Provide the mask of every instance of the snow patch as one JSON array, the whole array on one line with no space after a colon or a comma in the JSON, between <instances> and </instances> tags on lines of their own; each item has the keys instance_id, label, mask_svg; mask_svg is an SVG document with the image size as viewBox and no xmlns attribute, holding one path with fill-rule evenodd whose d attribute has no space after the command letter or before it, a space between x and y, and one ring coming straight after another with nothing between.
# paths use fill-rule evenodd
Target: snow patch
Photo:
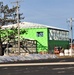
<instances>
[{"instance_id":1,"label":"snow patch","mask_svg":"<svg viewBox=\"0 0 74 75\"><path fill-rule=\"evenodd\" d=\"M56 58L58 57L54 54L26 54L28 55L24 55L12 56L7 55L1 56L0 57L0 63L7 62L12 62L19 61L32 60L37 60L44 59L48 59L52 58L50 59Z\"/></svg>"}]
</instances>

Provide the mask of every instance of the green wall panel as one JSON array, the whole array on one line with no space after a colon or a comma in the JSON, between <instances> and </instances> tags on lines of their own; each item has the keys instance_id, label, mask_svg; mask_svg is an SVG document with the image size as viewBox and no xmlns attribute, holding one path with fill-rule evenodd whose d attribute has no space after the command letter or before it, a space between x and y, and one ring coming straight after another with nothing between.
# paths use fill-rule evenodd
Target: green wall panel
<instances>
[{"instance_id":1,"label":"green wall panel","mask_svg":"<svg viewBox=\"0 0 74 75\"><path fill-rule=\"evenodd\" d=\"M64 41L60 40L62 41L58 40L49 40L49 49L52 50L53 50L55 46L61 47L60 46L63 48L68 49L69 47L69 41Z\"/></svg>"},{"instance_id":2,"label":"green wall panel","mask_svg":"<svg viewBox=\"0 0 74 75\"><path fill-rule=\"evenodd\" d=\"M47 35L48 37L47 28L29 28L24 30L28 31L27 32L23 34L25 35L20 35L27 39L37 40L37 52L46 51L48 51L48 39ZM43 32L43 37L39 37L37 36L37 32Z\"/></svg>"}]
</instances>

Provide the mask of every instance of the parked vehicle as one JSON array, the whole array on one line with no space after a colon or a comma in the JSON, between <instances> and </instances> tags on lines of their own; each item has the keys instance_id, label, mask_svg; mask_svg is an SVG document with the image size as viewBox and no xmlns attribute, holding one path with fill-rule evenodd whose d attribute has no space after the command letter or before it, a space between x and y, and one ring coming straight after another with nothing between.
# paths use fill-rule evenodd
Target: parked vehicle
<instances>
[{"instance_id":1,"label":"parked vehicle","mask_svg":"<svg viewBox=\"0 0 74 75\"><path fill-rule=\"evenodd\" d=\"M59 54L62 49L62 47L54 47L54 54Z\"/></svg>"}]
</instances>

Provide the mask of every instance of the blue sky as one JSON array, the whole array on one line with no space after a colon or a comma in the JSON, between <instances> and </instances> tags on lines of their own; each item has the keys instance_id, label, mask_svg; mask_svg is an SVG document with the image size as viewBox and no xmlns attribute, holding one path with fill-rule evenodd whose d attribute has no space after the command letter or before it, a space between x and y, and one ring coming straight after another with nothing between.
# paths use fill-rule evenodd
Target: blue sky
<instances>
[{"instance_id":1,"label":"blue sky","mask_svg":"<svg viewBox=\"0 0 74 75\"><path fill-rule=\"evenodd\" d=\"M21 8L20 6L20 12L24 14L25 18L24 21L37 23L44 24L57 27L67 29L69 29L69 23L66 22L68 18L69 20L70 17L74 18L74 0L22 0L22 2L20 4ZM17 0L0 0L1 1L3 1L5 5L6 4L7 4L11 7L13 4L10 3L15 1ZM74 26L74 23L73 24Z\"/></svg>"}]
</instances>

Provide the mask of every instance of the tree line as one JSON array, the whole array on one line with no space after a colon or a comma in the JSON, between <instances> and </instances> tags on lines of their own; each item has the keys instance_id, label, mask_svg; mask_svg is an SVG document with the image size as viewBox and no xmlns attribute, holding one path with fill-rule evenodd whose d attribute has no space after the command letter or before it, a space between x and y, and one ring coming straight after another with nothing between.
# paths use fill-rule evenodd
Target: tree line
<instances>
[{"instance_id":1,"label":"tree line","mask_svg":"<svg viewBox=\"0 0 74 75\"><path fill-rule=\"evenodd\" d=\"M10 7L8 5L4 5L3 2L0 2L0 55L2 56L4 53L3 46L3 42L7 39L12 39L13 38L14 39L16 34L17 34L18 29L17 31L18 28L11 27L13 28L9 29L5 29L7 28L3 29L2 30L2 26L10 24L14 24L17 23L17 13L16 9L17 11L17 6L12 6L12 8L8 8ZM19 21L20 23L23 18L24 20L24 17L22 17L23 13L19 13L18 16L19 14ZM21 30L21 33L25 32L25 30ZM6 38L7 35L8 38ZM20 8L19 6L18 8Z\"/></svg>"}]
</instances>

